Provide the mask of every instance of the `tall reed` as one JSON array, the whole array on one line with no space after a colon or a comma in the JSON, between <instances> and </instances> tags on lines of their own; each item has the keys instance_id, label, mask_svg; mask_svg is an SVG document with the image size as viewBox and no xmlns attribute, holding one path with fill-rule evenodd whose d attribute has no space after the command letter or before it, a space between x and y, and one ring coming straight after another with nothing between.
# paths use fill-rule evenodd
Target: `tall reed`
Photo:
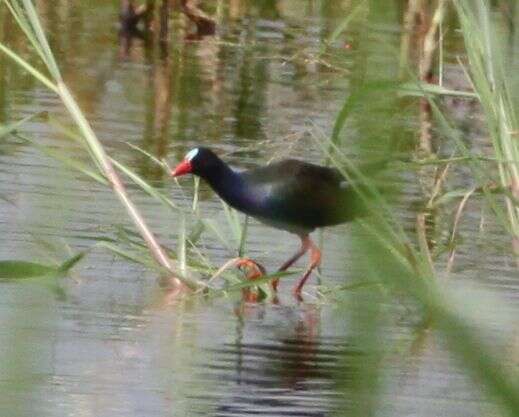
<instances>
[{"instance_id":1,"label":"tall reed","mask_svg":"<svg viewBox=\"0 0 519 417\"><path fill-rule=\"evenodd\" d=\"M182 275L169 258L147 225L144 219L129 197L124 184L117 173L111 160L73 96L70 90L64 81L46 37L34 6L30 0L2 0L7 7L44 65L49 75L46 75L5 45L0 43L0 50L49 89L58 95L70 116L75 123L93 160L101 172L105 176L144 240L156 261L172 275L172 282L178 285L182 282L193 288L197 284Z\"/></svg>"},{"instance_id":2,"label":"tall reed","mask_svg":"<svg viewBox=\"0 0 519 417\"><path fill-rule=\"evenodd\" d=\"M351 143L341 148L341 139L351 138L352 131L361 136L363 148L387 154L388 159L398 160L398 149L390 144L398 103L387 98L398 96L399 86L385 81L378 72L374 75L359 65L361 74L355 74L360 81L337 116L331 140L321 145L332 163L346 178L358 180L363 184L358 190L367 206L371 217L359 220L359 227L353 230L353 241L361 256L353 256L348 269L359 270L367 282L379 282L379 286L367 287L344 294L346 301L343 308L351 333L347 342L363 347L365 355L354 359L355 375L338 376L339 383L343 383L346 401L345 406L340 415L357 416L378 415L384 387L381 382L384 378L381 364L384 356L394 355L394 341L386 339L387 314L382 306L388 295L391 303L396 298L403 299L406 305L417 306L424 312L423 323L417 326L417 334L424 333L438 335L465 372L472 377L475 384L500 406L497 415L519 415L519 387L516 370L511 368L496 347L500 342L486 339L483 332L475 324L475 312L465 307L466 303L449 291L432 261L423 226L423 217L418 218L423 227L416 227L416 236L403 228L400 219L394 214L399 212L390 202L394 197L379 190L374 179L359 172L347 155L351 152ZM487 117L489 127L497 126L493 139L500 149L495 158L501 161L500 174L503 185L508 187L514 184L514 165L519 161L510 141L516 131L514 109L510 98L511 86L505 87L501 78L501 87L487 97L491 117ZM387 11L380 3L370 2L370 15L361 23L362 27L374 27L372 20ZM507 194L511 230L517 236L513 190ZM471 1L465 1L459 10L461 21ZM464 22L464 35L468 26L475 30L480 22ZM479 62L492 58L478 50ZM407 362L412 354L410 347L401 359ZM436 113L440 110L431 98L432 108ZM496 29L489 23L486 33L490 33ZM343 126L350 126L348 135L344 135ZM385 130L380 133L374 125L384 126ZM359 50L356 55L361 56L370 52ZM489 82L483 77L481 89ZM481 97L482 93L475 84L475 91ZM471 61L470 72L474 58L468 50ZM402 128L395 133L402 138ZM441 114L443 123L448 119ZM476 15L470 14L470 19L475 19ZM430 97L425 90L423 96ZM478 322L481 327L485 327L484 323ZM453 135L445 135L447 140ZM466 155L470 159L477 156ZM491 305L491 300L483 299Z\"/></svg>"},{"instance_id":3,"label":"tall reed","mask_svg":"<svg viewBox=\"0 0 519 417\"><path fill-rule=\"evenodd\" d=\"M456 8L461 27L468 59L467 72L483 110L488 131L497 161L498 172L501 185L506 191L505 203L508 215L509 229L512 236L515 253L519 256L519 124L517 111L519 102L514 91L519 81L519 67L516 60L511 57L505 57L504 52L507 48L505 38L497 31L496 26L492 21L488 2L481 0L464 0L453 2Z\"/></svg>"}]
</instances>

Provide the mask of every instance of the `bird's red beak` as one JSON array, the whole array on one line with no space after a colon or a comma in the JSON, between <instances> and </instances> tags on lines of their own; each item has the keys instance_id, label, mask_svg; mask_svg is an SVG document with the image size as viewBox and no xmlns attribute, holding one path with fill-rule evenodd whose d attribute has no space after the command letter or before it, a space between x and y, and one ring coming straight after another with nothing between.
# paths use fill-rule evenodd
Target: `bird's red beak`
<instances>
[{"instance_id":1,"label":"bird's red beak","mask_svg":"<svg viewBox=\"0 0 519 417\"><path fill-rule=\"evenodd\" d=\"M192 172L192 167L191 163L187 160L185 160L178 164L177 166L171 173L172 176L175 177L181 176Z\"/></svg>"}]
</instances>

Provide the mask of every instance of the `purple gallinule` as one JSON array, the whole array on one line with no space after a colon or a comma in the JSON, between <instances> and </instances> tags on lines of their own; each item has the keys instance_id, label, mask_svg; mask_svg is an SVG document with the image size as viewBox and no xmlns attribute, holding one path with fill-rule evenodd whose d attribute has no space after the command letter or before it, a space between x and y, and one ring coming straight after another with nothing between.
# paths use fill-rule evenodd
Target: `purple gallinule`
<instances>
[{"instance_id":1,"label":"purple gallinule","mask_svg":"<svg viewBox=\"0 0 519 417\"><path fill-rule=\"evenodd\" d=\"M293 290L298 297L306 281L314 269L321 263L321 252L308 235L317 228L334 225L351 220L356 214L356 193L337 170L292 159L287 159L254 169L243 171L235 171L208 148L198 147L187 153L184 159L170 174L175 177L190 173L205 179L214 191L230 206L269 225L298 235L301 240L301 248L280 267L278 271L284 271L310 250L310 264ZM272 284L277 289L277 281Z\"/></svg>"}]
</instances>

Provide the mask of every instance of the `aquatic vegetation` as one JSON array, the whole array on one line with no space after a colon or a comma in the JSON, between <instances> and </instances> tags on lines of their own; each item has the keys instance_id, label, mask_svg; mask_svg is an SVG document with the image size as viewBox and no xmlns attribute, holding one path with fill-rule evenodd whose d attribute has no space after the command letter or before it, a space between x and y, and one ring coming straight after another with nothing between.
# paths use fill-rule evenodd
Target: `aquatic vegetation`
<instances>
[{"instance_id":1,"label":"aquatic vegetation","mask_svg":"<svg viewBox=\"0 0 519 417\"><path fill-rule=\"evenodd\" d=\"M519 131L517 96L512 92L518 87L519 75L514 69L513 57L505 58L503 45L506 41L499 33L490 19L490 12L488 4L481 0L475 2L463 1L455 3L459 18L467 52L468 60L468 65L466 69L485 115L486 125L493 147L498 169L500 183L505 191L505 200L508 217L508 228L513 241L514 249L519 257L519 142L516 137Z\"/></svg>"},{"instance_id":2,"label":"aquatic vegetation","mask_svg":"<svg viewBox=\"0 0 519 417\"><path fill-rule=\"evenodd\" d=\"M452 268L453 256L452 237L450 254L444 267L432 253L426 222L430 215L425 211L416 215L415 237L403 228L394 205L398 200L398 189L385 190L377 185L377 173L362 174L348 155L384 155L386 162L378 176L391 175L396 166L433 163L441 167L434 176L435 180L427 192L427 207L452 204L453 199L460 202L453 216L452 236L455 235L460 216L467 201L477 191L485 196L496 214L500 215L500 200L504 197L507 201L509 223L501 222L515 239L516 207L512 193L518 158L516 151L518 142L511 139L517 128L513 122L516 118L510 96L512 81L504 79L506 73L502 68L489 79L488 70L499 64L499 60L488 62L494 55L489 52L501 49L495 43L485 44L485 40L495 39L494 28L488 18L489 14L488 5L478 2L480 16L474 14L472 2L457 2L456 7L461 20L463 33L469 52L469 72L473 71L478 80L472 83L476 92L465 95L466 99L486 100L487 125L497 127L492 134L495 152L491 157L475 154L468 149L434 94L435 88L423 88L416 82L416 91L421 91L439 125L440 139L453 142L460 153L442 162L430 154L427 159L420 154L412 158L403 159L397 142L392 140L394 121L393 111L402 88L400 83L372 78L365 74L359 77L363 81L347 99L337 117L331 140L320 137L315 140L327 155L328 161L355 184L359 178L362 186L358 188L370 210L369 218L360 220L354 235L357 248L361 248L362 257L353 259L365 276L367 287L353 289L351 296L346 292L347 307L342 307L360 333L358 343L368 347L370 353L358 363L358 374L354 384L344 382L343 388L353 396L357 396L366 401L347 403L344 415L374 415L378 410L379 396L386 390L379 381L383 378L381 364L385 355L392 355L393 343L384 339L384 329L388 326L381 306L390 294L402 296L412 305L418 305L425 312L424 321L417 326L416 341L423 336L423 331L441 335L451 351L487 393L501 405L503 414L516 415L519 411L519 387L506 362L502 362L497 350L487 344L470 322L470 316L441 282ZM472 168L477 186L468 190L442 191L449 164L468 163ZM359 120L367 107L372 113L360 127L364 139L355 152L351 151L351 143L345 146L347 135L344 131L350 120ZM500 164L501 188L491 187L491 181L496 177L487 169L489 164ZM371 126L371 119L375 117L379 125L389 127L382 135ZM512 76L516 76L517 71L505 71ZM482 25L480 18L486 19Z\"/></svg>"},{"instance_id":3,"label":"aquatic vegetation","mask_svg":"<svg viewBox=\"0 0 519 417\"><path fill-rule=\"evenodd\" d=\"M33 4L30 0L23 0L22 5L16 1L4 1L6 5L45 66L51 79L10 49L4 45L0 44L0 50L7 55L49 89L58 95L73 121L74 121L83 140L83 144L87 149L97 167L109 182L121 202L149 247L151 252L159 264L175 276L173 280L181 279L179 272L174 269L173 265L157 241L139 212L128 196L125 188L113 166L112 162L97 137L62 78L58 65L51 50ZM184 278L184 283L189 286L194 286L190 280Z\"/></svg>"},{"instance_id":4,"label":"aquatic vegetation","mask_svg":"<svg viewBox=\"0 0 519 417\"><path fill-rule=\"evenodd\" d=\"M399 65L380 66L371 71L363 44L356 46L358 60L350 68L354 87L337 113L332 133L321 132L316 124L310 128L316 148L320 149L326 164L334 166L357 187L368 209L368 214L349 230L356 253L348 267L359 271L356 282L335 286L323 280L315 304L333 304L351 327L355 346L362 346L363 355L354 355L354 372L346 374L344 365L335 377L345 398L353 399L343 409L345 415L375 415L385 392L382 364L388 360L408 361L416 345L430 334L437 335L481 390L501 407L495 413L513 415L519 414L517 375L500 351L499 341L484 336L485 327L467 304L475 292L459 295L447 282L456 266L455 254L462 215L469 200L482 195L505 231L517 242L518 230L517 209L518 160L516 98L511 96L519 72L505 70L509 64L500 54L499 37L485 2L441 2L437 4L457 11L469 59L465 67L475 91L459 90L435 84L425 75L435 66L434 45L437 36L441 36L442 21L435 21L435 30L426 32L427 52L421 76L404 65L404 73L412 72L411 80L396 81L384 73L394 71ZM138 230L114 225L110 237L101 234L89 240L97 241L91 249L99 248L168 276L172 273L207 299L224 296L255 286L261 287L268 300L273 298L268 284L287 273L266 275L249 282L229 272L232 262L221 267L213 263L204 251L203 238L209 233L232 258L245 256L250 222L222 203L224 221L204 217L199 210L199 184L195 181L193 198L173 198L126 163L107 154L63 81L32 2L4 1L42 62L35 64L2 43L0 50L39 82L60 97L75 125L72 129L54 114L35 114L0 128L0 140L28 144L95 182L114 189ZM441 100L446 97L481 102L494 151L491 155L474 153ZM325 66L323 59L331 60L336 67L342 61L327 50L331 45L342 42L350 29L368 31L379 14L387 13L386 4L361 1L325 35L313 62ZM158 243L125 191L122 178L169 212L174 223L175 246L168 247ZM60 276L69 271L87 252L82 252L61 263L0 261L0 279L37 279ZM20 131L21 126L38 118L81 148L92 157L87 164ZM432 180L425 189L413 226L404 223L396 206L401 199L398 178L403 172L417 179ZM408 134L398 119L398 110L416 111L417 103L423 106L421 126L415 126L427 138L436 137L456 151L449 156L434 155L434 146L423 142L419 153L415 148L417 138ZM452 167L469 166L471 177L455 189L444 187ZM409 334L389 340L385 331L403 316L411 322ZM166 162L136 145L129 146L160 172L171 171ZM435 221L448 223L451 227L438 243L430 233ZM172 181L175 195L183 196L183 189ZM474 303L493 305L493 300L483 297ZM432 14L441 20L446 16L444 8ZM303 340L300 345L311 349L311 341ZM345 353L341 358L345 363L352 358ZM365 157L367 165L358 162L359 157ZM405 314L395 313L391 308L404 310ZM443 62L440 56L439 71L442 75ZM434 214L444 208L447 213Z\"/></svg>"}]
</instances>

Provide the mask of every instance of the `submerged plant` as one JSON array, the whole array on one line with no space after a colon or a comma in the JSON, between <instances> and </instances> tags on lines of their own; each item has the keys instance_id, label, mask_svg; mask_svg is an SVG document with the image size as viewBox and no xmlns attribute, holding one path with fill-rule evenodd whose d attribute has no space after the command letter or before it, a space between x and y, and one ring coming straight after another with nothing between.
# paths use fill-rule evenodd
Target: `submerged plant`
<instances>
[{"instance_id":1,"label":"submerged plant","mask_svg":"<svg viewBox=\"0 0 519 417\"><path fill-rule=\"evenodd\" d=\"M487 127L496 157L500 183L506 192L505 202L509 221L509 229L512 236L515 252L519 257L519 142L518 138L519 122L517 111L519 102L515 93L519 80L519 73L516 61L512 58L506 59L503 52L505 43L503 38L498 32L495 25L491 22L489 6L487 2L480 0L472 1L465 0L454 2L460 22L468 58L468 66L467 71L484 113Z\"/></svg>"}]
</instances>

